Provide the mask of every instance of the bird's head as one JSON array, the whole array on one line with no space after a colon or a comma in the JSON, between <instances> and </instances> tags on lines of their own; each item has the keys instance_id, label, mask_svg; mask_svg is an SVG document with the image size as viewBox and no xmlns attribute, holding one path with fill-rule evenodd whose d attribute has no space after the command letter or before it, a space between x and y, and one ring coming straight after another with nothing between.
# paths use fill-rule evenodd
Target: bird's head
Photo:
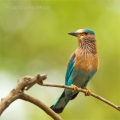
<instances>
[{"instance_id":1,"label":"bird's head","mask_svg":"<svg viewBox=\"0 0 120 120\"><path fill-rule=\"evenodd\" d=\"M95 34L92 30L88 29L80 29L74 32L70 32L67 34L77 37L79 43L87 41L87 42L91 42L95 41Z\"/></svg>"}]
</instances>

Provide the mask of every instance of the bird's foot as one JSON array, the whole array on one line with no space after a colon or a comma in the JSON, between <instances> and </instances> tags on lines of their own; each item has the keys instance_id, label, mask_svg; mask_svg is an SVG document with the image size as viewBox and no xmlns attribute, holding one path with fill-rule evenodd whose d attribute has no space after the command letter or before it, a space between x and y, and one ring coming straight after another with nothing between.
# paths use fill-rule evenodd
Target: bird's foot
<instances>
[{"instance_id":1,"label":"bird's foot","mask_svg":"<svg viewBox=\"0 0 120 120\"><path fill-rule=\"evenodd\" d=\"M91 92L87 87L83 86L85 87L81 87L86 90L85 96L90 96L91 94Z\"/></svg>"},{"instance_id":2,"label":"bird's foot","mask_svg":"<svg viewBox=\"0 0 120 120\"><path fill-rule=\"evenodd\" d=\"M71 87L73 88L72 92L74 92L78 91L78 87L76 85L72 84Z\"/></svg>"}]
</instances>

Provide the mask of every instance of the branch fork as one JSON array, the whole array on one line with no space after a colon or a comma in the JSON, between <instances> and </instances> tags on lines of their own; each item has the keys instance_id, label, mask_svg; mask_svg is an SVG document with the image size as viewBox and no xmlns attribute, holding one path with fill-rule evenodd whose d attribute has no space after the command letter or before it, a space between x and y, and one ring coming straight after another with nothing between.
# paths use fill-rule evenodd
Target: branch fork
<instances>
[{"instance_id":1,"label":"branch fork","mask_svg":"<svg viewBox=\"0 0 120 120\"><path fill-rule=\"evenodd\" d=\"M12 89L9 94L4 98L1 99L0 106L0 116L6 108L13 102L18 99L21 99L29 102L37 106L47 113L50 116L55 120L62 120L62 118L51 109L44 104L44 103L37 99L32 97L33 96L28 95L24 93L24 90L28 90L34 85L37 83L41 84L43 83L43 79L44 80L48 77L45 75L41 75L39 73L36 77L28 76L23 77L18 80L18 83L14 89L13 87L13 91Z\"/></svg>"}]
</instances>

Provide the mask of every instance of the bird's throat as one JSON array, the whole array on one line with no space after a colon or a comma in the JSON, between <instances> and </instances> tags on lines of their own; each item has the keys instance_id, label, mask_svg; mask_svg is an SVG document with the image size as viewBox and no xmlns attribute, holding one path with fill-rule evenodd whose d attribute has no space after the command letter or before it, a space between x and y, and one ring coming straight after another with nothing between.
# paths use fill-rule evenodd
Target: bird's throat
<instances>
[{"instance_id":1,"label":"bird's throat","mask_svg":"<svg viewBox=\"0 0 120 120\"><path fill-rule=\"evenodd\" d=\"M92 42L87 42L89 43L82 42L78 43L78 46L81 51L84 51L85 54L89 53L96 54L97 54L96 43L96 41Z\"/></svg>"}]
</instances>

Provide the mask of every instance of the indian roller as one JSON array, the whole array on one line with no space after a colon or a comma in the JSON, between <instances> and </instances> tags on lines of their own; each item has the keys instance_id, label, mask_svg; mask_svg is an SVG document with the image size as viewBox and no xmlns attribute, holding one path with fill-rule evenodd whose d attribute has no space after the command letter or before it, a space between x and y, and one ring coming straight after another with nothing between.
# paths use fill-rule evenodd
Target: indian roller
<instances>
[{"instance_id":1,"label":"indian roller","mask_svg":"<svg viewBox=\"0 0 120 120\"><path fill-rule=\"evenodd\" d=\"M74 89L74 91L73 91L69 89L64 89L63 93L61 95L55 103L50 107L53 111L57 113L61 113L62 112L69 101L74 99L78 94L79 93L77 90L79 87L87 90L85 95L89 95L91 94L90 90L86 87L88 83L93 76L96 72L98 68L98 57L96 45L96 41L95 34L92 30L88 29L80 29L75 32L72 32L68 33L68 34L76 37L78 42L78 46L74 53L71 56L68 63L67 70L65 78L65 85L70 86L72 86Z\"/></svg>"}]
</instances>

